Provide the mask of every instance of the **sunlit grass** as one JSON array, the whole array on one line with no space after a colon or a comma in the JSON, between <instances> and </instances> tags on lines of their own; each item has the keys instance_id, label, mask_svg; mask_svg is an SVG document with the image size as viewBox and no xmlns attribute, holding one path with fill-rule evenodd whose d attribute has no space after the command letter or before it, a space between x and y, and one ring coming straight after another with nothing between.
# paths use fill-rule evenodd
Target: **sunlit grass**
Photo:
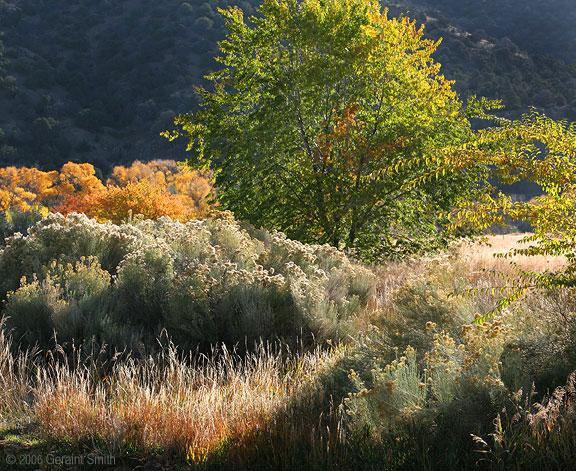
<instances>
[{"instance_id":1,"label":"sunlit grass","mask_svg":"<svg viewBox=\"0 0 576 471\"><path fill-rule=\"evenodd\" d=\"M343 349L292 353L279 345L258 345L252 353L241 356L224 348L214 350L211 355L185 359L178 358L174 346L166 347L158 356L145 361L125 360L117 362L108 374L102 375L91 359L80 362L39 358L32 360L25 354L11 354L10 340L1 335L0 340L0 356L2 389L0 394L3 419L25 415L34 422L37 436L49 443L65 443L78 448L89 447L120 455L127 450L140 453L166 453L200 464L228 443L241 441L252 435L276 429L279 423L290 419L296 401L304 400L316 390L316 382L321 371L343 355ZM292 438L285 436L286 443Z\"/></svg>"},{"instance_id":2,"label":"sunlit grass","mask_svg":"<svg viewBox=\"0 0 576 471\"><path fill-rule=\"evenodd\" d=\"M509 273L514 270L514 264L525 270L541 272L548 270L556 270L562 267L566 262L565 257L551 257L540 255L531 256L517 255L507 258L496 257L497 254L504 254L514 249L526 248L530 245L522 242L522 238L532 234L526 233L515 233L511 234L497 235L486 236L485 243L463 244L459 248L461 256L470 262L473 269L480 270L494 270L506 273Z\"/></svg>"},{"instance_id":3,"label":"sunlit grass","mask_svg":"<svg viewBox=\"0 0 576 471\"><path fill-rule=\"evenodd\" d=\"M386 470L418 463L423 466L436 462L452 466L452 458L476 461L479 448L492 463L508 462L506 446L532 447L539 443L548 448L524 451L542 462L548 455L560 460L570 455L572 427L568 413L570 401L566 400L546 429L534 426L538 411L552 407L542 395L524 408L518 423L501 413L503 428L490 435L492 421L519 389L533 382L543 386L542 394L565 382L574 348L573 334L574 302L570 292L531 292L481 327L472 321L494 308L494 297L485 292L470 296L467 288L492 286L500 282L489 270L503 270L513 278L516 273L507 260L492 258L492 253L508 250L521 235L493 236L491 246L461 246L445 253L372 267L371 288L363 299L356 329L340 344L323 342L321 347L314 347L314 340L290 348L280 341L235 351L215 345L211 352L188 354L170 343L149 357L124 353L114 358L109 350L102 356L56 347L48 351L19 351L3 329L0 333L0 411L5 441L33 443L39 446L65 446L75 450L100 450L116 456L136 455L150 458L160 454L180 463L216 469L251 469L251 465L283 467L287 469L348 469L382 461ZM328 290L337 298L339 280L348 283L347 278L334 276ZM435 438L435 427L452 438L450 443ZM525 268L540 269L545 261L526 261ZM411 376L402 377L405 365L410 367ZM526 398L526 394L514 403L517 408ZM479 437L477 443L471 439L471 432ZM406 391L405 397L391 394Z\"/></svg>"}]
</instances>

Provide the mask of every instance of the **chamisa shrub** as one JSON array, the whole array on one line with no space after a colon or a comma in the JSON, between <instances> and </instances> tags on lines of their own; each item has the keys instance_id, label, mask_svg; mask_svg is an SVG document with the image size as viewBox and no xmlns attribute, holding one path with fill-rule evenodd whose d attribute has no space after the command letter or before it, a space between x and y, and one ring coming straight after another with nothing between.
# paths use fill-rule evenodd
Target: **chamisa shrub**
<instances>
[{"instance_id":1,"label":"chamisa shrub","mask_svg":"<svg viewBox=\"0 0 576 471\"><path fill-rule=\"evenodd\" d=\"M18 235L8 240L7 245L0 253L0 278L5 305L6 325L28 344L46 346L54 335L61 342L94 342L137 351L157 345L156 339L165 332L184 349L207 348L215 342L251 346L255 341L280 337L308 342L343 339L356 330L363 315L368 311L376 280L370 269L356 263L333 247L303 244L286 238L283 234L244 227L228 213L216 213L215 218L182 223L163 217L155 221L138 219L124 224L99 223L81 214L62 215L52 214L31 228L28 235Z\"/></svg>"},{"instance_id":2,"label":"chamisa shrub","mask_svg":"<svg viewBox=\"0 0 576 471\"><path fill-rule=\"evenodd\" d=\"M103 269L94 257L82 258L73 264L53 261L38 275L34 274L31 279L22 278L20 288L9 293L4 313L7 318L7 325L13 329L14 337L19 341L20 345L29 346L36 344L42 348L50 347L52 336L56 335L55 341L65 343L74 341L81 343L100 333L106 318L106 307L111 277L109 273Z\"/></svg>"}]
</instances>

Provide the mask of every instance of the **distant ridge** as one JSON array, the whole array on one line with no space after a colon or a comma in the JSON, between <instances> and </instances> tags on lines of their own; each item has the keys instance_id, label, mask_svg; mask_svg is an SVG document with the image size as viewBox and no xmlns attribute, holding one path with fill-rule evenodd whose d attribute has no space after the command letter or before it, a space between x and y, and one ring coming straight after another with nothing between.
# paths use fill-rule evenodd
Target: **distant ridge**
<instances>
[{"instance_id":1,"label":"distant ridge","mask_svg":"<svg viewBox=\"0 0 576 471\"><path fill-rule=\"evenodd\" d=\"M195 109L194 85L203 85L203 75L216 68L217 41L225 37L224 25L216 8L237 4L250 16L259 1L181 0L129 0L121 2L113 0L0 0L0 165L35 165L44 169L58 168L68 160L90 162L104 171L117 164L160 158L182 160L186 157L184 143L168 143L158 132L171 127L174 115ZM566 26L576 9L576 3L568 0L536 1L503 0L499 2L472 0L464 8L458 0L411 0L407 2L384 2L394 15L404 11L421 23L425 21L427 36L445 38L436 55L446 76L456 80L456 89L464 95L475 93L492 98L502 98L510 115L517 115L535 104L553 117L576 120L576 69L563 59L562 50L576 33ZM534 32L530 18L541 18L541 28Z\"/></svg>"}]
</instances>

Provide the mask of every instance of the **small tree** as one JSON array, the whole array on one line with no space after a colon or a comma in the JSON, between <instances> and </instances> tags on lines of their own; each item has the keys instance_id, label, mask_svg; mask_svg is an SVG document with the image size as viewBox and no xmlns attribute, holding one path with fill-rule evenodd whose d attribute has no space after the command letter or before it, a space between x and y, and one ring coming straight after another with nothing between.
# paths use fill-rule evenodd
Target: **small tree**
<instances>
[{"instance_id":1,"label":"small tree","mask_svg":"<svg viewBox=\"0 0 576 471\"><path fill-rule=\"evenodd\" d=\"M176 118L183 130L169 135L172 139L182 134L189 138L190 165L214 170L219 199L225 208L233 210L237 217L268 228L277 228L300 240L361 249L367 258L401 248L418 249L445 235L438 227L438 214L470 195L479 180L480 167L453 168L445 158L447 148L475 140L466 111L475 107L482 115L482 106L464 107L431 56L439 44L423 38L423 30L406 18L390 19L377 2L366 0L285 0L264 0L257 16L245 22L242 11L237 6L221 12L227 19L228 37L220 43L222 70L207 77L213 82L214 90L197 89L201 99L201 111Z\"/></svg>"},{"instance_id":2,"label":"small tree","mask_svg":"<svg viewBox=\"0 0 576 471\"><path fill-rule=\"evenodd\" d=\"M147 219L157 219L162 216L166 216L183 221L190 219L190 209L183 202L181 196L169 194L163 187L153 184L146 180L142 180L138 182L130 183L123 187L109 185L88 195L83 196L75 194L70 195L53 211L65 214L73 212L81 212L100 221L111 221L116 224L128 220L132 216L141 215Z\"/></svg>"}]
</instances>

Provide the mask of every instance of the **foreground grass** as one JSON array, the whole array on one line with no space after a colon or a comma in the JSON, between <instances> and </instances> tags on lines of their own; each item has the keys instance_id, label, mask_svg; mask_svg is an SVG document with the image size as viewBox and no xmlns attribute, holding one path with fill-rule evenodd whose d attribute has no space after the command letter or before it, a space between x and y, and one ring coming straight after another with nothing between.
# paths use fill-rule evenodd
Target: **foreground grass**
<instances>
[{"instance_id":1,"label":"foreground grass","mask_svg":"<svg viewBox=\"0 0 576 471\"><path fill-rule=\"evenodd\" d=\"M106 349L90 353L56 347L48 351L19 351L3 331L0 335L0 451L3 465L9 453L18 456L95 454L116 457L111 469L275 469L539 469L567 469L576 458L575 390L576 348L574 324L575 303L572 291L533 293L481 325L471 322L494 309L495 299L483 290L475 297L465 296L467 290L496 286L501 280L483 269L498 269L513 277L515 271L502 260L489 256L515 242L515 238L498 239L498 247L460 247L440 256L396 263L373 269L377 280L356 322L359 329L340 344L287 346L280 341L242 349L240 354L221 345L208 353L185 355L169 343L149 357L110 354ZM533 263L563 263L559 260Z\"/></svg>"},{"instance_id":2,"label":"foreground grass","mask_svg":"<svg viewBox=\"0 0 576 471\"><path fill-rule=\"evenodd\" d=\"M66 359L49 361L33 356L15 358L20 362L16 367L7 339L3 339L1 358L3 389L1 396L5 417L3 444L46 450L55 449L73 450L77 453L94 451L120 458L145 456L162 460L175 466L184 463L201 467L223 461L240 465L250 457L244 457L263 437L282 432L286 438L276 442L274 453L281 453L292 433L308 428L310 432L321 432L323 420L304 414L309 407L316 412L322 408L328 384L321 376L344 357L344 349L293 354L278 346L258 345L252 353L239 356L223 348L207 356L179 359L174 347L167 347L161 354L146 361L122 360L108 367L91 358L73 363Z\"/></svg>"}]
</instances>

